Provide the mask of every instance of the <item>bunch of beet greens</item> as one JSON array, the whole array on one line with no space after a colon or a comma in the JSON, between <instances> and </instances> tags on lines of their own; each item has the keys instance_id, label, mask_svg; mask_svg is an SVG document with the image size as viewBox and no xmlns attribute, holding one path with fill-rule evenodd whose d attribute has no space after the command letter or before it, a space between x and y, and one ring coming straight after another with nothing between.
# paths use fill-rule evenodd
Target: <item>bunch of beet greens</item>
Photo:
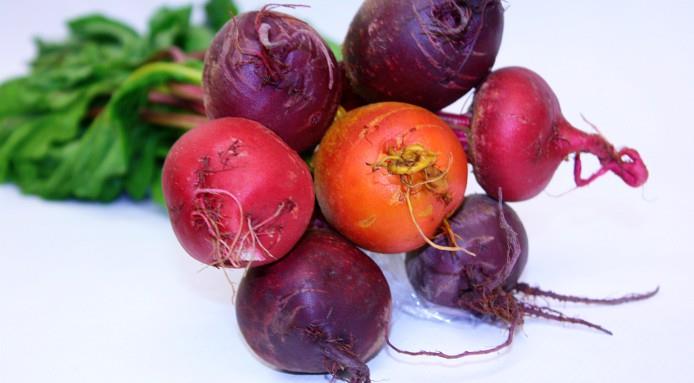
<instances>
[{"instance_id":1,"label":"bunch of beet greens","mask_svg":"<svg viewBox=\"0 0 694 383\"><path fill-rule=\"evenodd\" d=\"M41 43L31 75L0 85L0 180L18 183L23 191L49 198L75 198L107 201L125 193L136 199L151 195L166 204L175 234L183 247L196 260L218 268L248 268L236 296L237 319L247 343L258 356L276 369L304 373L327 373L351 383L371 381L366 362L387 343L398 352L452 358L493 352L510 345L516 330L530 316L587 326L610 334L604 327L537 303L535 298L592 304L619 304L652 297L658 290L611 299L592 299L554 293L518 281L528 260L528 238L519 216L504 202L528 200L544 190L561 161L573 153L575 184L584 186L610 171L635 188L647 181L648 172L636 149L616 148L600 135L578 131L562 116L558 100L547 83L536 73L520 66L491 70L502 41L504 10L499 0L366 0L354 18L341 51L324 40L310 25L285 13L299 5L267 5L259 10L237 14L231 2L213 0L207 5L208 25L190 25L190 8L162 9L151 20L149 33L142 37L123 24L96 15L70 22L70 38L62 44ZM438 352L402 350L388 341L392 298L382 270L359 249L388 254L406 253L407 276L420 297L435 304L465 310L508 329L506 341L492 348L451 355ZM474 89L475 97L469 112L459 115L439 111ZM465 196L469 164L487 195ZM597 156L600 169L586 178L582 175L581 152Z\"/></svg>"}]
</instances>

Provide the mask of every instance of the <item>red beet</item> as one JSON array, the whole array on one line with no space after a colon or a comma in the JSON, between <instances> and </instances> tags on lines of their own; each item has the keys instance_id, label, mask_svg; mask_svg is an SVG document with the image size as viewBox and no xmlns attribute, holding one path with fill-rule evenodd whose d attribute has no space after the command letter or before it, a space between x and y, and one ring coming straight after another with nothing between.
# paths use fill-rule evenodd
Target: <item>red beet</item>
<instances>
[{"instance_id":1,"label":"red beet","mask_svg":"<svg viewBox=\"0 0 694 383\"><path fill-rule=\"evenodd\" d=\"M270 11L274 6L266 6L258 12L243 13L230 20L216 35L206 55L203 80L205 109L210 118L228 117L245 117L259 122L275 132L297 151L303 151L315 145L332 122L338 107L342 86L342 80L334 55L314 29L304 22L286 14Z\"/></svg>"},{"instance_id":2,"label":"red beet","mask_svg":"<svg viewBox=\"0 0 694 383\"><path fill-rule=\"evenodd\" d=\"M320 228L309 231L291 252L280 261L250 270L239 285L236 304L237 319L243 335L249 345L258 356L273 367L286 371L304 373L330 373L351 383L370 382L369 371L365 363L382 348L389 326L391 311L391 294L385 278L378 266L367 256L340 236Z\"/></svg>"},{"instance_id":3,"label":"red beet","mask_svg":"<svg viewBox=\"0 0 694 383\"><path fill-rule=\"evenodd\" d=\"M449 220L451 229L461 245L477 255L473 256L464 252L451 253L428 247L409 254L406 259L407 275L415 290L424 299L440 305L462 309L489 320L506 324L509 329L506 341L490 349L464 352L456 355L425 351L415 352L401 350L394 346L397 351L412 355L430 355L448 358L456 358L470 355L490 353L510 345L516 328L522 324L524 317L530 316L583 325L611 334L607 329L584 320L567 316L547 306L537 304L526 298L543 297L566 302L613 305L649 298L657 293L658 289L645 294L636 294L614 299L592 299L559 294L517 282L527 262L528 245L526 232L518 216L509 206L484 195L467 196L461 209ZM449 235L442 233L433 240L442 246L451 243Z\"/></svg>"},{"instance_id":4,"label":"red beet","mask_svg":"<svg viewBox=\"0 0 694 383\"><path fill-rule=\"evenodd\" d=\"M173 229L181 244L191 256L204 263L215 266L244 267L264 264L283 257L298 241L309 224L314 206L314 196L311 176L307 166L277 135L256 122L240 118L226 118L210 121L187 132L172 147L163 166L162 185Z\"/></svg>"},{"instance_id":5,"label":"red beet","mask_svg":"<svg viewBox=\"0 0 694 383\"><path fill-rule=\"evenodd\" d=\"M432 110L438 110L452 103L478 84L488 73L494 62L500 46L503 29L503 8L500 0L366 0L351 23L343 48L346 73L354 90L362 97L371 102L384 101L400 101L419 105Z\"/></svg>"},{"instance_id":6,"label":"red beet","mask_svg":"<svg viewBox=\"0 0 694 383\"><path fill-rule=\"evenodd\" d=\"M519 201L532 198L545 188L562 160L575 152L574 176L577 187L584 186L610 170L623 179L629 186L636 187L643 185L648 177L648 172L638 152L630 148L616 149L599 134L589 134L576 129L562 116L557 97L546 82L537 74L522 67L510 67L498 70L489 75L476 94L473 102L471 122L464 117L454 122L448 114L449 121L466 129L468 152L477 180L488 194L497 197L501 188L506 201ZM582 178L580 153L591 153L600 160L601 168L588 178Z\"/></svg>"}]
</instances>

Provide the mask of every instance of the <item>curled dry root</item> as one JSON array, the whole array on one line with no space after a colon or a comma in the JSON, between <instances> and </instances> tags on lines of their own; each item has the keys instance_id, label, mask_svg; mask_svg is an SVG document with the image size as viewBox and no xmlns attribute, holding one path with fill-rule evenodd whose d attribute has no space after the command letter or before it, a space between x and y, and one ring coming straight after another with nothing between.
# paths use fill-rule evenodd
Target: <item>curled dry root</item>
<instances>
[{"instance_id":1,"label":"curled dry root","mask_svg":"<svg viewBox=\"0 0 694 383\"><path fill-rule=\"evenodd\" d=\"M232 193L224 189L206 188L199 188L195 194L196 208L192 214L194 218L198 219L205 225L212 244L212 256L215 261L212 266L219 267L230 266L234 268L241 268L245 262L249 263L261 257L277 258L268 249L260 238L264 235L272 236L280 234L275 232L270 232L269 225L294 206L291 201L284 201L279 204L275 213L258 223L254 223L250 216L245 213L243 206L237 197ZM236 231L232 232L225 225L226 218L222 215L223 197L231 200L237 206L239 218ZM258 254L258 249L262 251L263 256Z\"/></svg>"}]
</instances>

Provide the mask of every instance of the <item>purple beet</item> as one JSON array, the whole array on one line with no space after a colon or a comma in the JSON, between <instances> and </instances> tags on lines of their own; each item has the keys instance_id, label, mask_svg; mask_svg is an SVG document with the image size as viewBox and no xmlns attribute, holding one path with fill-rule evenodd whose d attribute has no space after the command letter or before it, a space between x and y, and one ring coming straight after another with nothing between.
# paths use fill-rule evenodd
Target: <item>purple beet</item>
<instances>
[{"instance_id":1,"label":"purple beet","mask_svg":"<svg viewBox=\"0 0 694 383\"><path fill-rule=\"evenodd\" d=\"M415 290L424 299L440 305L463 309L490 321L503 323L508 326L508 337L504 342L492 348L451 355L440 352L421 351L417 352L405 351L391 345L396 351L411 355L429 355L447 358L457 358L472 355L491 353L511 344L515 330L522 324L525 317L530 316L583 325L610 334L605 328L582 319L567 316L549 306L535 304L532 298L541 297L567 302L594 304L615 305L649 298L657 293L658 289L644 294L635 294L613 299L592 299L554 293L518 282L528 258L528 244L526 232L517 214L508 206L485 195L473 195L467 197L461 209L449 219L450 230L435 237L434 242L441 245L459 245L473 253L441 251L432 247L426 247L408 255L406 259L407 275Z\"/></svg>"},{"instance_id":2,"label":"purple beet","mask_svg":"<svg viewBox=\"0 0 694 383\"><path fill-rule=\"evenodd\" d=\"M277 369L302 373L328 373L351 383L370 382L369 371L365 363L382 348L389 326L391 311L391 294L385 278L378 266L365 254L341 237L326 230L311 229L288 256L274 263L251 269L241 282L237 294L237 318L243 335L249 345L260 358Z\"/></svg>"},{"instance_id":3,"label":"purple beet","mask_svg":"<svg viewBox=\"0 0 694 383\"><path fill-rule=\"evenodd\" d=\"M503 28L503 8L500 0L365 0L351 24L343 48L346 73L353 88L362 97L370 102L387 101L399 101L415 104L436 111L452 103L478 84L488 73L493 65L501 43Z\"/></svg>"},{"instance_id":4,"label":"purple beet","mask_svg":"<svg viewBox=\"0 0 694 383\"><path fill-rule=\"evenodd\" d=\"M267 5L259 11L240 14L229 21L216 35L206 55L203 79L204 101L207 114L211 119L223 117L242 117L257 121L275 132L297 151L303 151L315 146L332 122L338 107L342 86L342 78L334 56L326 44L314 29L304 22L286 14L272 11L277 5Z\"/></svg>"},{"instance_id":5,"label":"purple beet","mask_svg":"<svg viewBox=\"0 0 694 383\"><path fill-rule=\"evenodd\" d=\"M503 203L503 212L504 222L500 219L498 202L484 195L472 195L466 197L462 208L448 221L452 231L463 239L457 241L458 245L477 255L475 257L463 252L452 252L428 247L409 254L406 261L408 276L420 295L427 300L440 305L452 307L460 307L460 292L468 292L481 285L488 290L514 288L528 260L528 238L522 222L514 210ZM442 234L434 239L437 244L446 245L451 242Z\"/></svg>"}]
</instances>

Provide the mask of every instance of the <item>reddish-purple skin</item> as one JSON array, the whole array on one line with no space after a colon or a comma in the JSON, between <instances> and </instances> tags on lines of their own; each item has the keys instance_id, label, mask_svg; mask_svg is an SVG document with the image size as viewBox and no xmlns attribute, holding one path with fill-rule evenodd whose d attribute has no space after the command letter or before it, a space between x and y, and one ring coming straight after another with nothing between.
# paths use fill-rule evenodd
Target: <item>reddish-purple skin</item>
<instances>
[{"instance_id":1,"label":"reddish-purple skin","mask_svg":"<svg viewBox=\"0 0 694 383\"><path fill-rule=\"evenodd\" d=\"M501 42L503 27L503 8L500 0L366 0L351 23L343 48L346 73L351 85L358 94L370 102L387 101L400 101L418 105L436 111L452 103L478 84L489 72L495 61Z\"/></svg>"},{"instance_id":2,"label":"reddish-purple skin","mask_svg":"<svg viewBox=\"0 0 694 383\"><path fill-rule=\"evenodd\" d=\"M277 369L303 373L343 373L349 382L368 382L368 369L364 363L382 349L389 326L391 311L391 294L385 278L378 266L366 255L342 237L323 229L313 229L308 231L294 249L280 261L250 270L240 283L236 303L237 319L242 333L248 344L259 357Z\"/></svg>"},{"instance_id":3,"label":"reddish-purple skin","mask_svg":"<svg viewBox=\"0 0 694 383\"><path fill-rule=\"evenodd\" d=\"M216 35L206 55L203 77L204 103L208 117L215 118L231 116L248 118L259 122L275 132L295 150L300 152L315 146L332 122L338 107L342 89L342 81L335 57L316 31L304 22L286 14L272 11L267 7L260 11L240 14L228 22ZM267 31L267 41L258 37Z\"/></svg>"},{"instance_id":4,"label":"reddish-purple skin","mask_svg":"<svg viewBox=\"0 0 694 383\"><path fill-rule=\"evenodd\" d=\"M349 111L368 104L368 102L363 99L358 95L357 95L349 84L349 80L347 79L344 67L344 61L340 61L338 64L342 78L343 87L341 99L339 104L347 111Z\"/></svg>"},{"instance_id":5,"label":"reddish-purple skin","mask_svg":"<svg viewBox=\"0 0 694 383\"><path fill-rule=\"evenodd\" d=\"M585 180L581 176L581 162L577 155L574 170L574 175L577 186L583 186L608 171L614 172L632 187L641 186L648 179L648 172L638 153L634 149L624 148L618 151L599 134L589 134L576 129L562 116L558 100L551 88L538 74L522 67L508 67L492 72L476 93L472 109L472 122L468 136L469 153L477 180L489 195L498 197L498 190L502 188L504 201L519 201L531 198L544 190L558 166L571 153L587 152L596 155L601 164L601 169Z\"/></svg>"},{"instance_id":6,"label":"reddish-purple skin","mask_svg":"<svg viewBox=\"0 0 694 383\"><path fill-rule=\"evenodd\" d=\"M473 285L482 286L489 292L499 287L509 290L515 287L527 262L528 254L528 241L526 232L520 219L513 209L503 203L504 217L517 236L520 253L506 276L496 278L499 273L503 273L513 254L512 245L506 239L507 233L502 229L499 219L499 202L485 195L478 194L467 196L461 209L448 219L453 231L463 239L459 244L476 254L476 258L463 252L453 252L438 250L432 247L426 247L407 255L406 266L408 277L418 294L434 303L451 307L461 307L460 299L463 294L471 290ZM442 233L433 239L438 244L449 245L448 241ZM485 242L484 238L496 238Z\"/></svg>"},{"instance_id":7,"label":"reddish-purple skin","mask_svg":"<svg viewBox=\"0 0 694 383\"><path fill-rule=\"evenodd\" d=\"M285 255L298 241L308 226L312 215L315 200L310 172L304 161L275 134L255 121L239 118L223 118L205 123L183 135L172 147L163 166L162 185L173 229L180 243L191 256L203 263L218 266L239 267L256 266L275 261ZM229 252L224 249L223 244L230 245L236 244ZM257 238L251 237L251 226ZM244 210L239 209L234 196Z\"/></svg>"}]
</instances>

